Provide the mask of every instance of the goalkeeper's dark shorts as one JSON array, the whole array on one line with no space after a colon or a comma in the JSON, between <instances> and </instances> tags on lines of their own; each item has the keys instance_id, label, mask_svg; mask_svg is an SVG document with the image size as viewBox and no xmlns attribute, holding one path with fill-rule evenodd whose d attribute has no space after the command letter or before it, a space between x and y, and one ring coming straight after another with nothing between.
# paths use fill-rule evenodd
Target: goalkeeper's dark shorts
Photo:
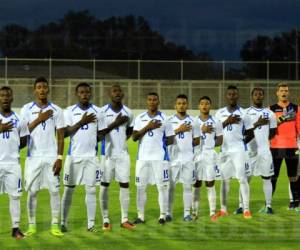
<instances>
[{"instance_id":1,"label":"goalkeeper's dark shorts","mask_svg":"<svg viewBox=\"0 0 300 250\"><path fill-rule=\"evenodd\" d=\"M288 177L296 177L298 173L297 169L298 167L298 155L296 154L297 148L271 148L272 158L273 158L274 172L274 176L277 177L279 176L281 166L283 159L285 160L287 169L287 173Z\"/></svg>"}]
</instances>

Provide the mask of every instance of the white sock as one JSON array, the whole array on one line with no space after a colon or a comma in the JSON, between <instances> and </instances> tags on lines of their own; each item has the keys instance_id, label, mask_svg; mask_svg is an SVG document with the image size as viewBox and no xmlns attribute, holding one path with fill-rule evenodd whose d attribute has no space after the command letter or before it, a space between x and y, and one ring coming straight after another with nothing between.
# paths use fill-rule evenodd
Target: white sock
<instances>
[{"instance_id":1,"label":"white sock","mask_svg":"<svg viewBox=\"0 0 300 250\"><path fill-rule=\"evenodd\" d=\"M86 201L87 212L88 224L88 228L90 228L94 227L95 223L96 207L96 187L94 186L90 186L86 185L85 188L86 192L85 203Z\"/></svg>"},{"instance_id":2,"label":"white sock","mask_svg":"<svg viewBox=\"0 0 300 250\"><path fill-rule=\"evenodd\" d=\"M27 202L27 206L28 220L29 224L36 224L36 215L37 197L37 192L34 192L28 191Z\"/></svg>"},{"instance_id":3,"label":"white sock","mask_svg":"<svg viewBox=\"0 0 300 250\"><path fill-rule=\"evenodd\" d=\"M59 192L50 192L50 202L51 206L52 224L58 224L58 221L60 209L60 197Z\"/></svg>"},{"instance_id":4,"label":"white sock","mask_svg":"<svg viewBox=\"0 0 300 250\"><path fill-rule=\"evenodd\" d=\"M290 201L291 202L295 201L294 200L293 195L291 191L290 183L288 183L288 188Z\"/></svg>"},{"instance_id":5,"label":"white sock","mask_svg":"<svg viewBox=\"0 0 300 250\"><path fill-rule=\"evenodd\" d=\"M174 198L175 187L175 183L172 183L174 182L170 180L170 182L168 192L168 201L167 214L172 215L172 209Z\"/></svg>"},{"instance_id":6,"label":"white sock","mask_svg":"<svg viewBox=\"0 0 300 250\"><path fill-rule=\"evenodd\" d=\"M213 187L207 187L207 192L209 205L210 211L210 216L214 215L216 212L216 193L215 186L211 186Z\"/></svg>"},{"instance_id":7,"label":"white sock","mask_svg":"<svg viewBox=\"0 0 300 250\"><path fill-rule=\"evenodd\" d=\"M226 180L221 181L220 199L221 205L221 210L227 212L227 199L228 193L230 189L230 182L228 179Z\"/></svg>"},{"instance_id":8,"label":"white sock","mask_svg":"<svg viewBox=\"0 0 300 250\"><path fill-rule=\"evenodd\" d=\"M243 208L243 201L241 192L241 188L239 186L239 208Z\"/></svg>"},{"instance_id":9,"label":"white sock","mask_svg":"<svg viewBox=\"0 0 300 250\"><path fill-rule=\"evenodd\" d=\"M9 205L10 214L11 216L12 228L17 228L19 227L20 219L20 197L16 196L11 196L10 194L9 199L10 200Z\"/></svg>"},{"instance_id":10,"label":"white sock","mask_svg":"<svg viewBox=\"0 0 300 250\"><path fill-rule=\"evenodd\" d=\"M200 187L194 187L192 195L192 208L193 214L198 215L199 206L200 200Z\"/></svg>"},{"instance_id":11,"label":"white sock","mask_svg":"<svg viewBox=\"0 0 300 250\"><path fill-rule=\"evenodd\" d=\"M101 212L102 213L103 223L105 222L103 221L107 222L109 221L108 202L108 188L110 187L100 185L100 192L99 196Z\"/></svg>"},{"instance_id":12,"label":"white sock","mask_svg":"<svg viewBox=\"0 0 300 250\"><path fill-rule=\"evenodd\" d=\"M249 203L250 193L249 184L247 178L243 178L239 180L241 193L243 202L243 207L244 211L249 210Z\"/></svg>"},{"instance_id":13,"label":"white sock","mask_svg":"<svg viewBox=\"0 0 300 250\"><path fill-rule=\"evenodd\" d=\"M127 221L128 221L128 210L130 197L129 194L129 188L124 188L120 187L119 200L120 200L121 210L121 222L123 223Z\"/></svg>"},{"instance_id":14,"label":"white sock","mask_svg":"<svg viewBox=\"0 0 300 250\"><path fill-rule=\"evenodd\" d=\"M188 185L184 184L183 187L183 195L184 211L184 217L188 216L189 214L190 216L190 212L192 204L192 189L191 185Z\"/></svg>"},{"instance_id":15,"label":"white sock","mask_svg":"<svg viewBox=\"0 0 300 250\"><path fill-rule=\"evenodd\" d=\"M263 179L263 189L265 196L266 203L266 207L271 207L272 199L272 186L271 179Z\"/></svg>"},{"instance_id":16,"label":"white sock","mask_svg":"<svg viewBox=\"0 0 300 250\"><path fill-rule=\"evenodd\" d=\"M66 225L68 217L69 211L70 205L71 207L73 193L75 189L75 187L71 187L65 186L61 204L61 223L62 225Z\"/></svg>"},{"instance_id":17,"label":"white sock","mask_svg":"<svg viewBox=\"0 0 300 250\"><path fill-rule=\"evenodd\" d=\"M168 185L160 185L162 186L157 186L158 190L158 198L160 209L160 218L165 218L167 208L168 204Z\"/></svg>"},{"instance_id":18,"label":"white sock","mask_svg":"<svg viewBox=\"0 0 300 250\"><path fill-rule=\"evenodd\" d=\"M146 186L137 186L137 202L136 200L138 214L138 218L141 218L139 219L144 220L144 214L145 206L147 198L146 190Z\"/></svg>"}]
</instances>

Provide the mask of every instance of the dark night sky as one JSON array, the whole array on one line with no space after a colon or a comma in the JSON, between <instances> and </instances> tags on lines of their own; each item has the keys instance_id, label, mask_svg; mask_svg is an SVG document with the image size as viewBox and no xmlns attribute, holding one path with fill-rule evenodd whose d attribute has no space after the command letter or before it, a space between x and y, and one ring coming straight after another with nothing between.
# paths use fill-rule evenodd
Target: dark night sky
<instances>
[{"instance_id":1,"label":"dark night sky","mask_svg":"<svg viewBox=\"0 0 300 250\"><path fill-rule=\"evenodd\" d=\"M37 27L41 24L60 19L69 10L75 11L87 9L100 20L112 16L124 16L130 14L144 16L150 23L152 28L159 31L168 39L179 44L183 44L196 52L203 51L209 52L215 59L222 60L238 59L241 46L247 40L253 38L258 34L271 35L275 35L283 31L288 31L297 27L300 29L300 0L253 0L249 1L235 0L175 0L169 1L159 0L150 0L146 1L138 0L75 0L71 1L47 0L1 0L0 13L0 27L9 23L16 23L31 28Z\"/></svg>"}]
</instances>

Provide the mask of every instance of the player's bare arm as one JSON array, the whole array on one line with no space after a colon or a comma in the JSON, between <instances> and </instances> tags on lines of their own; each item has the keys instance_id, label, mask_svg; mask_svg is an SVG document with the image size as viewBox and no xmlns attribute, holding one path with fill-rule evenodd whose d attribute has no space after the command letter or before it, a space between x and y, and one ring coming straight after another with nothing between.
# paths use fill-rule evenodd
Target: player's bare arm
<instances>
[{"instance_id":1,"label":"player's bare arm","mask_svg":"<svg viewBox=\"0 0 300 250\"><path fill-rule=\"evenodd\" d=\"M192 128L192 126L190 124L184 123L182 124L178 127L178 128L174 130L175 135L179 134L177 133L182 133L190 131Z\"/></svg>"},{"instance_id":2,"label":"player's bare arm","mask_svg":"<svg viewBox=\"0 0 300 250\"><path fill-rule=\"evenodd\" d=\"M169 136L167 137L166 138L166 145L168 146L174 144L174 137L176 136Z\"/></svg>"},{"instance_id":3,"label":"player's bare arm","mask_svg":"<svg viewBox=\"0 0 300 250\"><path fill-rule=\"evenodd\" d=\"M231 124L238 124L241 120L240 116L238 115L234 115L232 114L222 123L223 127L224 128Z\"/></svg>"},{"instance_id":4,"label":"player's bare arm","mask_svg":"<svg viewBox=\"0 0 300 250\"><path fill-rule=\"evenodd\" d=\"M20 149L25 148L27 145L27 136L24 136L20 138Z\"/></svg>"},{"instance_id":5,"label":"player's bare arm","mask_svg":"<svg viewBox=\"0 0 300 250\"><path fill-rule=\"evenodd\" d=\"M8 132L12 131L13 127L13 123L11 121L6 123L2 123L2 120L0 120L0 133L7 132Z\"/></svg>"},{"instance_id":6,"label":"player's bare arm","mask_svg":"<svg viewBox=\"0 0 300 250\"><path fill-rule=\"evenodd\" d=\"M219 136L217 136L215 140L215 146L217 147L222 145L223 141L223 136L221 135Z\"/></svg>"},{"instance_id":7,"label":"player's bare arm","mask_svg":"<svg viewBox=\"0 0 300 250\"><path fill-rule=\"evenodd\" d=\"M151 120L145 127L138 131L133 131L132 135L133 141L136 141L142 139L142 138L149 130L153 130L161 127L162 125L161 121L157 120Z\"/></svg>"},{"instance_id":8,"label":"player's bare arm","mask_svg":"<svg viewBox=\"0 0 300 250\"><path fill-rule=\"evenodd\" d=\"M254 137L254 132L253 128L251 129L245 130L244 135L244 141L246 144L250 142Z\"/></svg>"},{"instance_id":9,"label":"player's bare arm","mask_svg":"<svg viewBox=\"0 0 300 250\"><path fill-rule=\"evenodd\" d=\"M193 138L193 146L198 146L200 143L200 137L196 137L198 138Z\"/></svg>"},{"instance_id":10,"label":"player's bare arm","mask_svg":"<svg viewBox=\"0 0 300 250\"><path fill-rule=\"evenodd\" d=\"M95 114L94 113L88 114L85 112L80 121L73 125L74 126L69 126L65 128L64 138L70 136L74 134L84 125L95 122L96 120L97 119Z\"/></svg>"},{"instance_id":11,"label":"player's bare arm","mask_svg":"<svg viewBox=\"0 0 300 250\"><path fill-rule=\"evenodd\" d=\"M127 140L130 138L133 132L133 127L128 127L126 130L126 136Z\"/></svg>"},{"instance_id":12,"label":"player's bare arm","mask_svg":"<svg viewBox=\"0 0 300 250\"><path fill-rule=\"evenodd\" d=\"M275 137L277 130L277 128L271 128L269 131L269 140L273 139Z\"/></svg>"},{"instance_id":13,"label":"player's bare arm","mask_svg":"<svg viewBox=\"0 0 300 250\"><path fill-rule=\"evenodd\" d=\"M32 122L28 125L29 132L31 133L37 126L43 122L44 122L53 116L53 110L48 110L44 112L41 111L43 110L41 110L37 118Z\"/></svg>"},{"instance_id":14,"label":"player's bare arm","mask_svg":"<svg viewBox=\"0 0 300 250\"><path fill-rule=\"evenodd\" d=\"M53 167L53 171L55 176L59 175L62 167L62 158L64 150L64 128L62 128L57 130L57 137L58 153L57 151L58 156L57 160L55 162Z\"/></svg>"}]
</instances>

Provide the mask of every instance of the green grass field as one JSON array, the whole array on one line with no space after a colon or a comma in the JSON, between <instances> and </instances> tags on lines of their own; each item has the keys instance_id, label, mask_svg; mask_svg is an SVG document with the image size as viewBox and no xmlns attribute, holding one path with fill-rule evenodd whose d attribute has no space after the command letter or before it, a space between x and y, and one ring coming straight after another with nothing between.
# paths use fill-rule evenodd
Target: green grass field
<instances>
[{"instance_id":1,"label":"green grass field","mask_svg":"<svg viewBox=\"0 0 300 250\"><path fill-rule=\"evenodd\" d=\"M110 191L110 215L113 227L111 232L102 232L99 203L97 209L97 227L100 231L94 234L86 231L86 211L84 199L84 187L78 187L74 194L70 215L69 232L62 238L56 238L49 233L50 223L50 205L48 192L44 190L39 193L37 213L37 235L18 242L10 236L11 228L7 195L0 196L0 249L11 249L15 248L26 249L130 249L228 249L296 249L300 242L300 214L293 211L287 211L288 197L288 185L285 166L283 166L276 193L273 201L274 215L262 215L257 212L263 205L264 199L260 178L253 178L251 184L251 209L253 213L253 220L244 220L241 215L231 215L226 218L222 218L213 224L209 219L207 198L205 187L201 192L201 203L200 218L195 222L182 222L183 209L182 200L182 190L180 185L177 186L174 213L174 221L164 226L157 225L157 220L159 213L156 187L148 187L148 197L146 209L146 225L138 225L135 231L129 231L120 228L120 213L118 184L112 183ZM137 148L137 144L130 141L129 145L132 164L130 219L133 220L136 216L134 176L135 157ZM238 199L238 187L237 180L232 180L231 185L229 204L229 212L233 212L237 205ZM27 227L26 191L21 198L22 209L21 228L25 231ZM23 166L25 152L22 152L22 164ZM217 193L219 193L219 183L217 183Z\"/></svg>"}]
</instances>

